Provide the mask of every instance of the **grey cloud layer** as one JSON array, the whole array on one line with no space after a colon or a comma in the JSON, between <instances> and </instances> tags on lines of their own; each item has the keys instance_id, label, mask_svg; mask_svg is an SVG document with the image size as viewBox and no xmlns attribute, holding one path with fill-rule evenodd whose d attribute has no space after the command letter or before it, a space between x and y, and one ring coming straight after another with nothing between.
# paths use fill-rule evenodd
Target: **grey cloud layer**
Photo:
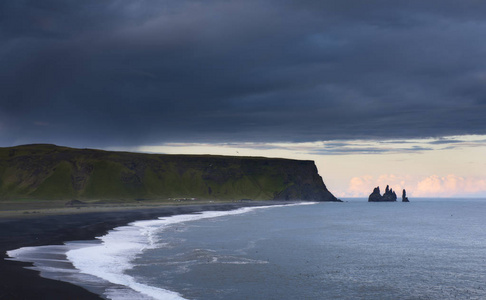
<instances>
[{"instance_id":1,"label":"grey cloud layer","mask_svg":"<svg viewBox=\"0 0 486 300\"><path fill-rule=\"evenodd\" d=\"M280 141L308 141L358 138L363 139L420 137L486 133L486 43L484 37L486 30L486 5L478 1L299 1L114 1L26 1L6 0L0 4L0 145L43 141L61 144L98 146L152 144L163 142Z\"/></svg>"}]
</instances>

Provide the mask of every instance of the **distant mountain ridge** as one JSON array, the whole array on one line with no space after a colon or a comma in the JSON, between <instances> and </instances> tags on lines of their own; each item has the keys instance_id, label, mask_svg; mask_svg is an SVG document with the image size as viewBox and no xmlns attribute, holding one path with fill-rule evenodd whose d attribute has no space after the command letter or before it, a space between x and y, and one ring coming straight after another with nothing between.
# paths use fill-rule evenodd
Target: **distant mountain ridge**
<instances>
[{"instance_id":1,"label":"distant mountain ridge","mask_svg":"<svg viewBox=\"0 0 486 300\"><path fill-rule=\"evenodd\" d=\"M258 200L291 200L340 201L328 191L313 161L306 161L274 158L201 155L173 155L151 154L70 148L47 144L33 144L4 148L0 148L0 199L50 199L57 200L82 199L117 200L187 198L229 200L251 199Z\"/></svg>"}]
</instances>

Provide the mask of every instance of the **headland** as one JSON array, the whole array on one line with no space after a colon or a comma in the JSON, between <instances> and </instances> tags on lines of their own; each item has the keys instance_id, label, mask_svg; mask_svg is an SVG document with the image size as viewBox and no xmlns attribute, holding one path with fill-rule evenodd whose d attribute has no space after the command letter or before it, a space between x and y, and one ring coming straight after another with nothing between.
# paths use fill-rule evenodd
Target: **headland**
<instances>
[{"instance_id":1,"label":"headland","mask_svg":"<svg viewBox=\"0 0 486 300\"><path fill-rule=\"evenodd\" d=\"M0 201L13 200L41 200L78 201L92 203L133 202L162 202L197 200L212 201L235 201L243 199L260 200L284 200L339 201L326 187L313 161L257 157L222 156L206 155L171 155L108 151L92 149L78 149L46 144L36 144L4 148L0 148Z\"/></svg>"},{"instance_id":2,"label":"headland","mask_svg":"<svg viewBox=\"0 0 486 300\"><path fill-rule=\"evenodd\" d=\"M116 227L128 224L133 221L212 210L230 210L242 207L292 203L296 201L339 201L326 187L313 161L308 161L255 157L238 157L203 155L169 155L106 151L91 149L77 149L45 144L0 148L0 270L0 299L100 299L100 297L81 288L64 282L41 278L36 271L24 269L30 264L7 260L6 251L23 247L62 244L66 241L91 240Z\"/></svg>"}]
</instances>

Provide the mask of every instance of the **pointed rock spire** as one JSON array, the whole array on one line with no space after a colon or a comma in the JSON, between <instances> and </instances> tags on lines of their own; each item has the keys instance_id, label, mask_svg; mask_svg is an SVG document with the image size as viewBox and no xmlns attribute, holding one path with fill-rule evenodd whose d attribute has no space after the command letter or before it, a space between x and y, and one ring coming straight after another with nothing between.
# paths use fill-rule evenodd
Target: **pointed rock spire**
<instances>
[{"instance_id":1,"label":"pointed rock spire","mask_svg":"<svg viewBox=\"0 0 486 300\"><path fill-rule=\"evenodd\" d=\"M395 192L387 184L385 191L386 192L382 195L381 196L380 191L379 187L374 188L373 193L369 195L368 201L371 202L392 202L397 200L397 196Z\"/></svg>"},{"instance_id":2,"label":"pointed rock spire","mask_svg":"<svg viewBox=\"0 0 486 300\"><path fill-rule=\"evenodd\" d=\"M407 190L403 189L402 196L402 202L409 202L409 200L407 196L406 195L406 191Z\"/></svg>"}]
</instances>

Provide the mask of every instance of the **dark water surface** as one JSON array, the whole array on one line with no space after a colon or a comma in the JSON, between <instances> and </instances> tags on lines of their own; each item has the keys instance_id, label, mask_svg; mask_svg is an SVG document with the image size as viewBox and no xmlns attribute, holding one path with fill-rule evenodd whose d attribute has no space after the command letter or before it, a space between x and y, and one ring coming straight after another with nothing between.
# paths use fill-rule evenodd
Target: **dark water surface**
<instances>
[{"instance_id":1,"label":"dark water surface","mask_svg":"<svg viewBox=\"0 0 486 300\"><path fill-rule=\"evenodd\" d=\"M408 203L369 203L363 202L327 203L256 210L244 214L200 220L172 226L159 233L158 238L163 244L160 248L148 250L134 261L136 266L128 272L142 282L176 291L188 299L451 299L486 299L486 202L470 200L445 200Z\"/></svg>"},{"instance_id":2,"label":"dark water surface","mask_svg":"<svg viewBox=\"0 0 486 300\"><path fill-rule=\"evenodd\" d=\"M451 200L426 199L405 203L368 203L364 199L346 202L245 209L237 212L214 212L138 222L118 229L101 238L101 243L82 248L71 246L68 256L81 271L104 279L113 285L104 294L107 298L118 299L366 299L486 299L486 200L455 199Z\"/></svg>"}]
</instances>

